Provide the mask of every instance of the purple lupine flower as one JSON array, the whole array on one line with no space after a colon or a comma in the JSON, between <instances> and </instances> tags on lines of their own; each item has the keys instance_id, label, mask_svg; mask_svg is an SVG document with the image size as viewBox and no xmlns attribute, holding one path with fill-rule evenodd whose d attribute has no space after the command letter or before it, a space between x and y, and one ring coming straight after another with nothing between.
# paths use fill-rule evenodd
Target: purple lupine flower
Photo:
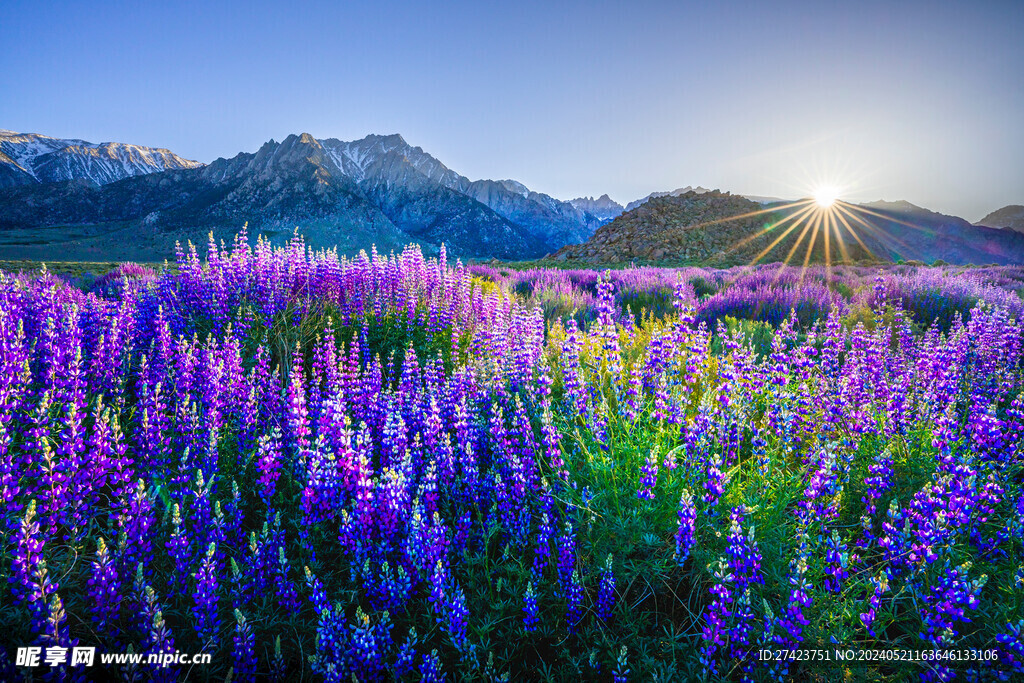
<instances>
[{"instance_id":1,"label":"purple lupine flower","mask_svg":"<svg viewBox=\"0 0 1024 683\"><path fill-rule=\"evenodd\" d=\"M684 462L686 455L686 446L684 442L678 448L669 449L666 453L661 465L665 470L675 470L679 465L680 458L679 457L680 452L682 453Z\"/></svg>"},{"instance_id":2,"label":"purple lupine flower","mask_svg":"<svg viewBox=\"0 0 1024 683\"><path fill-rule=\"evenodd\" d=\"M528 633L536 631L539 621L539 609L536 592L535 581L531 579L527 584L524 595L523 608L524 615L523 620L523 628Z\"/></svg>"},{"instance_id":3,"label":"purple lupine flower","mask_svg":"<svg viewBox=\"0 0 1024 683\"><path fill-rule=\"evenodd\" d=\"M371 561L368 557L364 563L363 572L365 589L372 606L378 610L387 610L393 613L400 613L404 611L412 596L413 583L404 566L399 562L393 570L391 562L387 560L371 565Z\"/></svg>"},{"instance_id":4,"label":"purple lupine flower","mask_svg":"<svg viewBox=\"0 0 1024 683\"><path fill-rule=\"evenodd\" d=\"M823 525L838 515L838 504L836 498L842 489L837 458L835 450L826 448L818 451L812 459L808 472L808 479L804 494L805 500L801 501L800 506L802 513L801 522L808 526L813 520Z\"/></svg>"},{"instance_id":5,"label":"purple lupine flower","mask_svg":"<svg viewBox=\"0 0 1024 683\"><path fill-rule=\"evenodd\" d=\"M572 573L568 590L566 620L567 628L570 633L576 633L584 615L584 611L583 600L584 592L578 571L574 569Z\"/></svg>"},{"instance_id":6,"label":"purple lupine flower","mask_svg":"<svg viewBox=\"0 0 1024 683\"><path fill-rule=\"evenodd\" d=\"M12 435L4 423L10 417L0 417L0 503L7 512L4 519L0 519L0 529L6 531L6 527L19 511L17 506L20 490L19 458L11 448ZM0 414L8 409L0 402Z\"/></svg>"},{"instance_id":7,"label":"purple lupine flower","mask_svg":"<svg viewBox=\"0 0 1024 683\"><path fill-rule=\"evenodd\" d=\"M612 671L613 679L614 683L628 683L628 677L631 672L628 666L628 651L626 646L622 646L616 659L616 665Z\"/></svg>"},{"instance_id":8,"label":"purple lupine flower","mask_svg":"<svg viewBox=\"0 0 1024 683\"><path fill-rule=\"evenodd\" d=\"M217 593L218 589L217 562L215 558L217 548L214 543L210 543L197 571L193 574L194 586L194 599L193 616L197 637L204 647L208 645L216 646L220 628L220 619L218 613L218 600Z\"/></svg>"},{"instance_id":9,"label":"purple lupine flower","mask_svg":"<svg viewBox=\"0 0 1024 683\"><path fill-rule=\"evenodd\" d=\"M654 488L657 483L659 455L656 449L652 449L641 470L641 478L637 495L638 499L655 500Z\"/></svg>"},{"instance_id":10,"label":"purple lupine flower","mask_svg":"<svg viewBox=\"0 0 1024 683\"><path fill-rule=\"evenodd\" d=\"M557 540L558 558L558 572L560 589L563 595L567 595L571 581L572 574L576 568L576 541L572 523L567 519L564 525L563 533L559 535Z\"/></svg>"},{"instance_id":11,"label":"purple lupine flower","mask_svg":"<svg viewBox=\"0 0 1024 683\"><path fill-rule=\"evenodd\" d=\"M641 410L641 405L643 393L640 377L637 372L631 370L628 376L622 404L622 416L627 423L634 423L639 415Z\"/></svg>"},{"instance_id":12,"label":"purple lupine flower","mask_svg":"<svg viewBox=\"0 0 1024 683\"><path fill-rule=\"evenodd\" d=\"M397 678L402 678L412 673L416 669L416 664L418 639L415 627L410 627L407 637L403 642L395 656L395 660L393 668L394 673Z\"/></svg>"},{"instance_id":13,"label":"purple lupine flower","mask_svg":"<svg viewBox=\"0 0 1024 683\"><path fill-rule=\"evenodd\" d=\"M704 481L704 485L706 492L703 498L704 502L708 504L708 514L714 514L714 510L725 491L725 486L727 482L727 477L722 471L722 462L721 458L717 453L707 458L706 477Z\"/></svg>"},{"instance_id":14,"label":"purple lupine flower","mask_svg":"<svg viewBox=\"0 0 1024 683\"><path fill-rule=\"evenodd\" d=\"M92 573L87 582L93 620L97 629L101 634L116 626L120 614L121 600L120 592L121 586L121 578L105 542L101 536L97 543L96 559L92 561Z\"/></svg>"},{"instance_id":15,"label":"purple lupine flower","mask_svg":"<svg viewBox=\"0 0 1024 683\"><path fill-rule=\"evenodd\" d=\"M145 588L145 607L144 612L149 618L146 630L147 636L145 643L146 652L153 654L169 653L175 651L173 636L163 617L162 611L157 601L155 591L149 587Z\"/></svg>"},{"instance_id":16,"label":"purple lupine flower","mask_svg":"<svg viewBox=\"0 0 1024 683\"><path fill-rule=\"evenodd\" d=\"M564 395L575 412L582 415L586 414L587 394L580 364L580 353L582 349L583 342L580 337L579 331L574 320L570 319L567 328L567 334L560 356Z\"/></svg>"},{"instance_id":17,"label":"purple lupine flower","mask_svg":"<svg viewBox=\"0 0 1024 683\"><path fill-rule=\"evenodd\" d=\"M1024 618L1014 623L1010 622L1001 633L996 635L996 641L1001 646L1000 659L1008 662L1013 671L1018 674L1024 673Z\"/></svg>"},{"instance_id":18,"label":"purple lupine flower","mask_svg":"<svg viewBox=\"0 0 1024 683\"><path fill-rule=\"evenodd\" d=\"M118 514L117 525L123 539L121 550L122 561L121 570L130 572L138 562L148 560L152 552L153 543L150 531L156 524L152 500L147 494L145 485L141 479L136 482L134 489Z\"/></svg>"},{"instance_id":19,"label":"purple lupine flower","mask_svg":"<svg viewBox=\"0 0 1024 683\"><path fill-rule=\"evenodd\" d=\"M431 515L438 510L439 493L438 470L436 460L431 459L425 464L423 478L420 487L418 496L423 503L426 514Z\"/></svg>"},{"instance_id":20,"label":"purple lupine flower","mask_svg":"<svg viewBox=\"0 0 1024 683\"><path fill-rule=\"evenodd\" d=\"M252 628L248 623L241 611L236 608L234 614L236 621L236 627L233 639L234 649L233 655L234 675L241 681L255 681L256 665L256 660L254 648L255 638Z\"/></svg>"},{"instance_id":21,"label":"purple lupine flower","mask_svg":"<svg viewBox=\"0 0 1024 683\"><path fill-rule=\"evenodd\" d=\"M617 600L616 585L615 575L612 568L612 557L610 553L606 559L605 565L601 573L596 610L596 614L599 621L606 622L610 619Z\"/></svg>"},{"instance_id":22,"label":"purple lupine flower","mask_svg":"<svg viewBox=\"0 0 1024 683\"><path fill-rule=\"evenodd\" d=\"M540 520L538 524L535 547L535 556L533 564L533 568L534 572L540 574L546 569L550 560L550 554L551 550L550 546L551 540L554 536L555 530L550 516L553 512L549 499L546 504L547 509L541 512Z\"/></svg>"},{"instance_id":23,"label":"purple lupine flower","mask_svg":"<svg viewBox=\"0 0 1024 683\"><path fill-rule=\"evenodd\" d=\"M466 596L461 586L454 584L451 590L447 591L447 599L445 624L447 633L456 649L465 655L469 655L470 647L467 637L467 629L469 612L466 603Z\"/></svg>"},{"instance_id":24,"label":"purple lupine flower","mask_svg":"<svg viewBox=\"0 0 1024 683\"><path fill-rule=\"evenodd\" d=\"M326 591L321 580L312 573L307 565L304 570L306 584L310 591L310 597L315 613L319 615L330 610L330 606L326 595Z\"/></svg>"},{"instance_id":25,"label":"purple lupine flower","mask_svg":"<svg viewBox=\"0 0 1024 683\"><path fill-rule=\"evenodd\" d=\"M37 479L39 527L46 538L52 537L57 526L62 523L64 512L72 507L66 484L66 473L56 457L51 444L51 398L49 392L44 392L36 407L31 413L26 431L24 448L26 460L39 471Z\"/></svg>"},{"instance_id":26,"label":"purple lupine flower","mask_svg":"<svg viewBox=\"0 0 1024 683\"><path fill-rule=\"evenodd\" d=\"M166 544L168 554L174 562L175 570L169 578L169 587L172 593L184 593L187 586L188 571L192 560L192 546L186 534L187 532L180 513L180 506L175 502L171 509L171 517L172 529L169 539Z\"/></svg>"},{"instance_id":27,"label":"purple lupine flower","mask_svg":"<svg viewBox=\"0 0 1024 683\"><path fill-rule=\"evenodd\" d=\"M284 683L288 672L282 651L280 635L275 637L274 654L270 663L270 679L272 683Z\"/></svg>"},{"instance_id":28,"label":"purple lupine flower","mask_svg":"<svg viewBox=\"0 0 1024 683\"><path fill-rule=\"evenodd\" d=\"M712 601L705 613L705 624L702 630L702 638L704 642L699 652L699 660L710 672L715 673L719 671L719 666L715 654L725 643L727 622L733 615L730 606L733 601L731 585L735 577L730 571L729 564L724 558L719 558L714 574L715 582L711 589Z\"/></svg>"},{"instance_id":29,"label":"purple lupine flower","mask_svg":"<svg viewBox=\"0 0 1024 683\"><path fill-rule=\"evenodd\" d=\"M911 520L900 508L897 500L891 500L887 514L887 519L882 526L883 533L878 542L883 551L888 573L894 573L901 572L910 565L910 559L912 552L912 537Z\"/></svg>"},{"instance_id":30,"label":"purple lupine flower","mask_svg":"<svg viewBox=\"0 0 1024 683\"><path fill-rule=\"evenodd\" d=\"M680 566L684 565L695 543L697 512L692 494L687 488L682 493L677 514L679 522L675 537L675 559Z\"/></svg>"},{"instance_id":31,"label":"purple lupine flower","mask_svg":"<svg viewBox=\"0 0 1024 683\"><path fill-rule=\"evenodd\" d=\"M873 518L877 515L879 502L890 492L893 486L893 458L891 448L887 447L879 451L869 468L869 474L865 477L864 482L866 489L866 494L862 499L866 507L866 511L863 523L866 534L870 539L873 535L871 528Z\"/></svg>"},{"instance_id":32,"label":"purple lupine flower","mask_svg":"<svg viewBox=\"0 0 1024 683\"><path fill-rule=\"evenodd\" d=\"M664 373L659 374L655 384L652 418L657 422L668 420L671 416L672 408L671 394L667 379Z\"/></svg>"},{"instance_id":33,"label":"purple lupine flower","mask_svg":"<svg viewBox=\"0 0 1024 683\"><path fill-rule=\"evenodd\" d=\"M214 507L212 499L212 489L215 483L215 477L205 477L201 469L196 469L194 478L189 488L184 494L183 514L192 528L206 533L202 536L191 540L196 550L204 545L204 541L215 541L211 534L214 518Z\"/></svg>"},{"instance_id":34,"label":"purple lupine flower","mask_svg":"<svg viewBox=\"0 0 1024 683\"><path fill-rule=\"evenodd\" d=\"M867 632L872 636L876 636L873 626L877 616L877 612L881 605L881 596L885 594L889 589L888 576L883 572L879 576L871 578L871 590L868 596L868 609L864 612L859 614L859 619L864 626Z\"/></svg>"},{"instance_id":35,"label":"purple lupine flower","mask_svg":"<svg viewBox=\"0 0 1024 683\"><path fill-rule=\"evenodd\" d=\"M979 608L978 595L988 580L987 574L972 581L967 577L972 564L968 563L952 569L948 563L934 584L928 587L923 587L921 610L922 625L926 628L919 636L937 647L947 647L953 644L959 634L956 629L961 622L970 624L971 620L967 615L968 611Z\"/></svg>"},{"instance_id":36,"label":"purple lupine flower","mask_svg":"<svg viewBox=\"0 0 1024 683\"><path fill-rule=\"evenodd\" d=\"M843 585L849 574L850 555L846 545L841 539L837 531L833 530L831 536L825 541L826 552L825 556L826 568L825 572L827 576L824 582L824 589L831 592L841 592Z\"/></svg>"},{"instance_id":37,"label":"purple lupine flower","mask_svg":"<svg viewBox=\"0 0 1024 683\"><path fill-rule=\"evenodd\" d=\"M281 474L283 457L281 451L281 445L280 432L276 430L271 434L259 437L257 449L257 464L259 492L265 504L269 506L275 492L277 482Z\"/></svg>"},{"instance_id":38,"label":"purple lupine flower","mask_svg":"<svg viewBox=\"0 0 1024 683\"><path fill-rule=\"evenodd\" d=\"M551 410L546 406L542 414L542 427L543 443L549 466L562 480L568 480L568 472L559 447L560 437L558 429L554 425Z\"/></svg>"},{"instance_id":39,"label":"purple lupine flower","mask_svg":"<svg viewBox=\"0 0 1024 683\"><path fill-rule=\"evenodd\" d=\"M766 441L755 426L751 440L752 457L757 466L758 470L762 477L768 478L770 472L771 460Z\"/></svg>"},{"instance_id":40,"label":"purple lupine flower","mask_svg":"<svg viewBox=\"0 0 1024 683\"><path fill-rule=\"evenodd\" d=\"M314 672L324 676L324 680L338 683L351 680L351 651L349 645L349 626L343 611L332 609L326 609L319 613L315 639L316 652L310 658L311 667Z\"/></svg>"},{"instance_id":41,"label":"purple lupine flower","mask_svg":"<svg viewBox=\"0 0 1024 683\"><path fill-rule=\"evenodd\" d=\"M435 564L430 579L430 591L429 600L435 613L439 618L443 617L445 607L447 600L447 594L451 580L448 568L442 560L438 559Z\"/></svg>"},{"instance_id":42,"label":"purple lupine flower","mask_svg":"<svg viewBox=\"0 0 1024 683\"><path fill-rule=\"evenodd\" d=\"M303 382L302 354L300 348L295 348L294 359L287 387L287 410L288 444L294 454L301 469L304 469L306 454L310 447L310 430L308 410L306 400L306 394Z\"/></svg>"},{"instance_id":43,"label":"purple lupine flower","mask_svg":"<svg viewBox=\"0 0 1024 683\"><path fill-rule=\"evenodd\" d=\"M420 681L423 683L444 683L447 679L444 673L439 655L435 648L429 655L424 655L420 667Z\"/></svg>"},{"instance_id":44,"label":"purple lupine flower","mask_svg":"<svg viewBox=\"0 0 1024 683\"><path fill-rule=\"evenodd\" d=\"M232 578L230 587L230 591L233 602L237 604L245 603L254 596L254 581L251 572L252 568L247 561L244 563L245 571L233 556L230 560L230 566Z\"/></svg>"},{"instance_id":45,"label":"purple lupine flower","mask_svg":"<svg viewBox=\"0 0 1024 683\"><path fill-rule=\"evenodd\" d=\"M244 547L244 536L242 530L244 523L245 508L242 499L241 490L236 480L231 479L231 498L222 504L220 500L216 501L214 507L214 528L211 534L212 539L217 540L218 544L228 540L230 547Z\"/></svg>"},{"instance_id":46,"label":"purple lupine flower","mask_svg":"<svg viewBox=\"0 0 1024 683\"><path fill-rule=\"evenodd\" d=\"M60 587L51 580L43 553L44 545L39 522L36 518L37 502L33 499L28 504L18 533L12 566L12 572L9 580L12 585L11 589L16 605L27 601L31 613L34 630L40 632L46 619L51 599Z\"/></svg>"},{"instance_id":47,"label":"purple lupine flower","mask_svg":"<svg viewBox=\"0 0 1024 683\"><path fill-rule=\"evenodd\" d=\"M742 526L746 509L741 505L730 512L730 531L726 550L733 578L732 601L736 606L732 611L732 626L729 630L729 641L732 647L732 657L746 658L754 619L750 603L750 587L754 584L763 583L761 568L762 556L755 538L753 525L745 534Z\"/></svg>"},{"instance_id":48,"label":"purple lupine flower","mask_svg":"<svg viewBox=\"0 0 1024 683\"><path fill-rule=\"evenodd\" d=\"M66 613L60 595L54 594L48 606L45 629L40 635L39 642L50 648L63 648L65 652L78 645L79 641L71 637ZM71 672L62 664L52 672L56 675L56 680L65 680L80 681L85 680L79 672Z\"/></svg>"},{"instance_id":49,"label":"purple lupine flower","mask_svg":"<svg viewBox=\"0 0 1024 683\"><path fill-rule=\"evenodd\" d=\"M85 447L79 401L73 400L66 404L63 418L60 422L60 435L56 445L55 455L60 461L67 502L78 501L77 505L70 506L71 510L65 519L66 531L64 535L65 540L80 540L82 534L81 528L85 523L86 517L90 512L88 504L92 493L91 478L85 466ZM81 389L76 390L79 394Z\"/></svg>"},{"instance_id":50,"label":"purple lupine flower","mask_svg":"<svg viewBox=\"0 0 1024 683\"><path fill-rule=\"evenodd\" d=\"M286 558L282 531L277 531L276 542L277 556L273 571L275 594L281 605L292 611L297 610L299 605L298 595L294 585L289 578L289 564Z\"/></svg>"},{"instance_id":51,"label":"purple lupine flower","mask_svg":"<svg viewBox=\"0 0 1024 683\"><path fill-rule=\"evenodd\" d=\"M431 586L430 600L437 619L457 649L465 655L468 654L469 646L466 633L468 612L466 605L465 593L452 578L448 569L442 561L438 559L430 580Z\"/></svg>"},{"instance_id":52,"label":"purple lupine flower","mask_svg":"<svg viewBox=\"0 0 1024 683\"><path fill-rule=\"evenodd\" d=\"M787 605L779 620L780 632L776 634L776 643L783 645L796 645L803 642L803 628L809 623L803 611L812 604L811 592L813 588L806 578L809 554L807 534L805 530L800 536L799 544L796 555L790 562L788 581L792 587Z\"/></svg>"},{"instance_id":53,"label":"purple lupine flower","mask_svg":"<svg viewBox=\"0 0 1024 683\"><path fill-rule=\"evenodd\" d=\"M380 680L385 670L385 656L390 649L392 625L388 613L384 612L376 624L372 623L370 617L357 606L354 623L350 624L349 653L352 662L353 674L358 680Z\"/></svg>"}]
</instances>

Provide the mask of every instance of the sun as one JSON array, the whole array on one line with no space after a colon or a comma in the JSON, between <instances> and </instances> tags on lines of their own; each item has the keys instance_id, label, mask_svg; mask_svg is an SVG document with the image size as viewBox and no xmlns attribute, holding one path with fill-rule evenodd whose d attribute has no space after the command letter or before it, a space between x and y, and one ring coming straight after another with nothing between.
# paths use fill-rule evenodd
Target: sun
<instances>
[{"instance_id":1,"label":"sun","mask_svg":"<svg viewBox=\"0 0 1024 683\"><path fill-rule=\"evenodd\" d=\"M820 186L813 194L814 200L819 207L823 209L831 208L838 198L839 190L832 186Z\"/></svg>"}]
</instances>

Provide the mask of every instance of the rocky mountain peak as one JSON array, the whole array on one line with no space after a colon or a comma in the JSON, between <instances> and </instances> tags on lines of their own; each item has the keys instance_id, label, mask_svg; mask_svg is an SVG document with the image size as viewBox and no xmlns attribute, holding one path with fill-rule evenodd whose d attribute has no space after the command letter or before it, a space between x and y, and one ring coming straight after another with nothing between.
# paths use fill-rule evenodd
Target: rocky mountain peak
<instances>
[{"instance_id":1,"label":"rocky mountain peak","mask_svg":"<svg viewBox=\"0 0 1024 683\"><path fill-rule=\"evenodd\" d=\"M531 190L523 184L517 181L510 179L496 180L496 182L507 190L523 197L529 197Z\"/></svg>"},{"instance_id":2,"label":"rocky mountain peak","mask_svg":"<svg viewBox=\"0 0 1024 683\"><path fill-rule=\"evenodd\" d=\"M665 192L653 192L644 198L630 202L625 206L625 211L629 211L634 209L654 198L669 196L681 196L687 193L692 192L699 194L710 192L710 190L701 186L694 187L688 186Z\"/></svg>"},{"instance_id":3,"label":"rocky mountain peak","mask_svg":"<svg viewBox=\"0 0 1024 683\"><path fill-rule=\"evenodd\" d=\"M603 194L595 200L592 196L585 197L581 197L570 200L570 203L582 211L586 212L602 220L609 220L623 213L624 207L610 198L608 194Z\"/></svg>"},{"instance_id":4,"label":"rocky mountain peak","mask_svg":"<svg viewBox=\"0 0 1024 683\"><path fill-rule=\"evenodd\" d=\"M988 214L974 225L1000 229L1004 229L1020 233L1024 233L1024 205L1009 205Z\"/></svg>"}]
</instances>

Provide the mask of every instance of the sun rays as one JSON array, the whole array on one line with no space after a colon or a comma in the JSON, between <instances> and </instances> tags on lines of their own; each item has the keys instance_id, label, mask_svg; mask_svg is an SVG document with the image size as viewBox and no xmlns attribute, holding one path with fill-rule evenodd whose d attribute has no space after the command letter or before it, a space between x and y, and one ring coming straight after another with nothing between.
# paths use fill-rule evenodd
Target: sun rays
<instances>
[{"instance_id":1,"label":"sun rays","mask_svg":"<svg viewBox=\"0 0 1024 683\"><path fill-rule=\"evenodd\" d=\"M771 262L780 263L778 278L783 276L787 265L800 269L799 282L803 281L811 265L823 265L828 278L832 278L835 267L863 261L892 261L898 259L926 260L921 248L919 236L934 233L927 225L919 225L883 208L856 204L843 198L848 189L844 184L822 183L799 200L769 203L750 211L739 210L734 213L718 212L713 219L682 225L683 231L698 240L705 240L704 235L694 235L695 231L721 226L718 230L740 236L721 245L714 259L745 263L748 268ZM732 222L743 222L742 230L736 230Z\"/></svg>"},{"instance_id":2,"label":"sun rays","mask_svg":"<svg viewBox=\"0 0 1024 683\"><path fill-rule=\"evenodd\" d=\"M700 227L763 214L774 214L781 217L761 231L747 236L733 244L725 253L734 253L749 244L770 234L771 241L756 254L748 265L753 266L773 256L781 259L782 266L800 263L801 279L812 262L822 262L829 273L835 264L849 264L864 258L888 260L893 255L915 257L915 249L890 229L886 229L885 223L902 225L917 231L924 228L894 216L843 200L841 196L841 189L833 185L821 185L808 198L702 224Z\"/></svg>"}]
</instances>

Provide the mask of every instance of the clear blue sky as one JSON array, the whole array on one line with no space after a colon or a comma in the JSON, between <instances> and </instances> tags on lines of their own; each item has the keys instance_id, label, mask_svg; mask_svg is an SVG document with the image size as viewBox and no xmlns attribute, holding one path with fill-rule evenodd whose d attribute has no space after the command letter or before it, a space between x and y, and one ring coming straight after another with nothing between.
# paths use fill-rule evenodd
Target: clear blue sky
<instances>
[{"instance_id":1,"label":"clear blue sky","mask_svg":"<svg viewBox=\"0 0 1024 683\"><path fill-rule=\"evenodd\" d=\"M294 132L346 139L396 131L470 178L513 178L560 198L606 193L623 202L663 189L695 183L745 193L798 197L823 181L840 185L849 199L903 199L973 220L1008 203L1024 203L1024 0L781 2L484 2L101 2L62 3L7 0L0 43L0 128L98 141L114 140L163 147L203 162L249 150Z\"/></svg>"}]
</instances>

